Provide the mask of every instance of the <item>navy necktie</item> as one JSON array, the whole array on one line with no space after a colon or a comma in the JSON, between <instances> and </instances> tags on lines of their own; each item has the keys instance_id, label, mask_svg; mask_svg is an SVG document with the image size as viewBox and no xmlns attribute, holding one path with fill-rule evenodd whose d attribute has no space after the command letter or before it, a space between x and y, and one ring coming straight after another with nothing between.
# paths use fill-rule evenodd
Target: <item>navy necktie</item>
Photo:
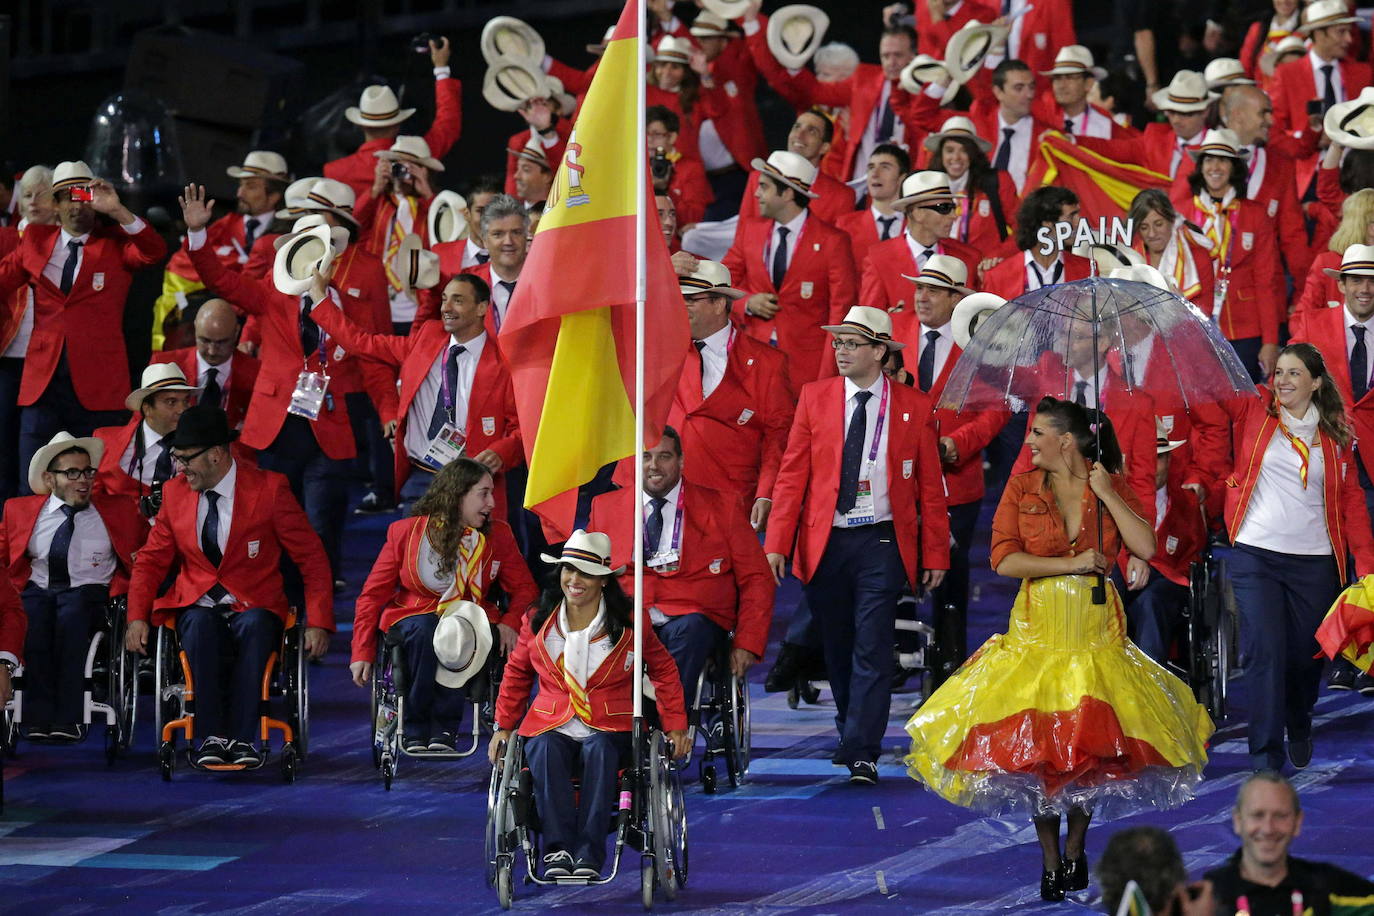
<instances>
[{"instance_id":1,"label":"navy necktie","mask_svg":"<svg viewBox=\"0 0 1374 916\"><path fill-rule=\"evenodd\" d=\"M223 558L218 542L219 534L219 513L217 504L221 494L208 489L204 494L208 502L206 515L201 532L201 543L202 551L211 564L218 568ZM206 593L214 602L219 602L229 594L217 581Z\"/></svg>"},{"instance_id":2,"label":"navy necktie","mask_svg":"<svg viewBox=\"0 0 1374 916\"><path fill-rule=\"evenodd\" d=\"M918 367L918 383L922 391L927 393L932 389L934 378L935 352L936 344L940 336L939 330L928 330L925 335L927 341L920 356Z\"/></svg>"},{"instance_id":3,"label":"navy necktie","mask_svg":"<svg viewBox=\"0 0 1374 916\"><path fill-rule=\"evenodd\" d=\"M697 354L700 367L700 373L702 381L702 389L704 398L708 393L706 389L704 357L704 351L706 344L704 340L698 340L694 339L692 342Z\"/></svg>"},{"instance_id":4,"label":"navy necktie","mask_svg":"<svg viewBox=\"0 0 1374 916\"><path fill-rule=\"evenodd\" d=\"M303 296L299 323L301 344L304 356L308 360L311 354L318 350L320 342L320 329L309 313L311 308L307 298Z\"/></svg>"},{"instance_id":5,"label":"navy necktie","mask_svg":"<svg viewBox=\"0 0 1374 916\"><path fill-rule=\"evenodd\" d=\"M258 218L255 217L245 220L245 243L244 248L245 252L251 252L258 233L260 222Z\"/></svg>"},{"instance_id":6,"label":"navy necktie","mask_svg":"<svg viewBox=\"0 0 1374 916\"><path fill-rule=\"evenodd\" d=\"M453 406L457 399L458 369L458 355L466 351L464 346L449 346L442 370L443 381L427 431L427 438L433 439L449 419ZM452 400L446 402L444 392L446 388Z\"/></svg>"},{"instance_id":7,"label":"navy necktie","mask_svg":"<svg viewBox=\"0 0 1374 916\"><path fill-rule=\"evenodd\" d=\"M222 390L218 381L218 367L210 367L206 373L206 378L200 398L200 403L204 405L220 407L222 399Z\"/></svg>"},{"instance_id":8,"label":"navy necktie","mask_svg":"<svg viewBox=\"0 0 1374 916\"><path fill-rule=\"evenodd\" d=\"M477 264L483 264L488 262L490 258L489 252L484 250L479 250L476 255L476 260Z\"/></svg>"},{"instance_id":9,"label":"navy necktie","mask_svg":"<svg viewBox=\"0 0 1374 916\"><path fill-rule=\"evenodd\" d=\"M1074 134L1074 124L1072 118L1066 116L1064 120L1064 132L1069 135Z\"/></svg>"},{"instance_id":10,"label":"navy necktie","mask_svg":"<svg viewBox=\"0 0 1374 916\"><path fill-rule=\"evenodd\" d=\"M1087 382L1079 380L1075 384L1075 389L1074 400L1076 404L1087 407L1086 392Z\"/></svg>"},{"instance_id":11,"label":"navy necktie","mask_svg":"<svg viewBox=\"0 0 1374 916\"><path fill-rule=\"evenodd\" d=\"M879 143L889 142L895 132L895 113L890 104L890 97L882 103L882 111L875 140Z\"/></svg>"},{"instance_id":12,"label":"navy necktie","mask_svg":"<svg viewBox=\"0 0 1374 916\"><path fill-rule=\"evenodd\" d=\"M663 510L666 504L666 499L659 497L654 497L649 500L652 510L645 522L644 531L644 552L646 557L651 556L657 553L664 523Z\"/></svg>"},{"instance_id":13,"label":"navy necktie","mask_svg":"<svg viewBox=\"0 0 1374 916\"><path fill-rule=\"evenodd\" d=\"M1355 342L1350 355L1350 370L1354 401L1359 402L1368 391L1369 371L1369 363L1365 337L1366 327L1358 324L1350 327L1355 336Z\"/></svg>"},{"instance_id":14,"label":"navy necktie","mask_svg":"<svg viewBox=\"0 0 1374 916\"><path fill-rule=\"evenodd\" d=\"M866 391L859 391L854 396L856 403L844 441L837 510L842 513L846 513L853 509L857 500L857 492L867 425L866 405L873 393Z\"/></svg>"},{"instance_id":15,"label":"navy necktie","mask_svg":"<svg viewBox=\"0 0 1374 916\"><path fill-rule=\"evenodd\" d=\"M71 585L68 561L70 547L74 532L74 518L77 508L64 504L59 507L65 518L56 531L50 543L48 554L48 589L52 591L68 589Z\"/></svg>"},{"instance_id":16,"label":"navy necktie","mask_svg":"<svg viewBox=\"0 0 1374 916\"><path fill-rule=\"evenodd\" d=\"M881 227L879 234L881 240L886 240L890 239L893 226L899 217L894 216L889 217L878 217L877 220Z\"/></svg>"},{"instance_id":17,"label":"navy necktie","mask_svg":"<svg viewBox=\"0 0 1374 916\"><path fill-rule=\"evenodd\" d=\"M783 284L788 265L786 239L790 231L787 227L778 226L777 231L777 239L772 259L771 276L775 290L780 290Z\"/></svg>"},{"instance_id":18,"label":"navy necktie","mask_svg":"<svg viewBox=\"0 0 1374 916\"><path fill-rule=\"evenodd\" d=\"M1008 127L1002 128L1003 140L998 149L993 166L997 170L1006 171L1009 167L1011 151L1012 139L1015 133L1014 128Z\"/></svg>"},{"instance_id":19,"label":"navy necktie","mask_svg":"<svg viewBox=\"0 0 1374 916\"><path fill-rule=\"evenodd\" d=\"M171 449L175 433L170 433L160 439L158 443L162 450L154 466L154 473L153 478L154 482L164 482L173 476L172 457Z\"/></svg>"},{"instance_id":20,"label":"navy necktie","mask_svg":"<svg viewBox=\"0 0 1374 916\"><path fill-rule=\"evenodd\" d=\"M1323 98L1323 112L1338 103L1334 85L1334 64L1325 64L1318 68L1323 72L1325 83Z\"/></svg>"},{"instance_id":21,"label":"navy necktie","mask_svg":"<svg viewBox=\"0 0 1374 916\"><path fill-rule=\"evenodd\" d=\"M64 295L69 293L74 283L82 243L74 239L67 242L68 255L61 274L60 289Z\"/></svg>"}]
</instances>

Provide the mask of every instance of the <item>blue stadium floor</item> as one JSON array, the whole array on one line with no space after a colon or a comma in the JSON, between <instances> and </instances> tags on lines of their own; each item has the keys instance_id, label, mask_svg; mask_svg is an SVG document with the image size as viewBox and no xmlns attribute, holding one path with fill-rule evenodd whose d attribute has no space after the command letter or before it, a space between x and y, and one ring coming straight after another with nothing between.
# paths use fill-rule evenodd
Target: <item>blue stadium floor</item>
<instances>
[{"instance_id":1,"label":"blue stadium floor","mask_svg":"<svg viewBox=\"0 0 1374 916\"><path fill-rule=\"evenodd\" d=\"M482 838L488 766L471 759L452 763L404 761L392 792L385 792L371 762L367 695L347 679L347 633L342 633L325 662L312 670L312 746L299 783L286 786L272 764L254 773L216 775L179 768L171 784L158 778L147 697L141 710L137 740L128 758L107 769L98 740L62 749L24 744L5 770L5 810L0 822L0 912L59 914L119 910L152 913L317 913L443 906L464 913L498 912L496 898L484 883ZM995 912L1082 913L1101 911L1093 889L1059 905L1038 900L1039 856L1029 821L978 818L923 791L892 758L884 758L879 787L853 789L827 759L834 740L828 702L791 712L781 696L762 693L763 666L754 676L754 764L748 785L710 797L692 785L687 796L691 843L691 879L676 903L657 905L665 913L864 913L983 914ZM1322 695L1314 765L1296 777L1308 815L1296 854L1328 860L1365 875L1374 874L1374 767L1370 759L1373 701L1355 695ZM1241 716L1235 716L1214 738L1212 762L1198 797L1182 810L1093 825L1088 850L1094 862L1111 830L1140 822L1169 826L1195 874L1227 857L1237 844L1229 829L1229 808L1247 762ZM633 913L640 910L634 869L614 883L593 890L516 887L516 911ZM982 572L975 580L972 645L1003 625L1015 583ZM354 589L338 605L344 620L389 518L354 519L346 538ZM895 697L888 744L901 751L901 725L917 694ZM789 613L797 593L792 582L778 617Z\"/></svg>"}]
</instances>

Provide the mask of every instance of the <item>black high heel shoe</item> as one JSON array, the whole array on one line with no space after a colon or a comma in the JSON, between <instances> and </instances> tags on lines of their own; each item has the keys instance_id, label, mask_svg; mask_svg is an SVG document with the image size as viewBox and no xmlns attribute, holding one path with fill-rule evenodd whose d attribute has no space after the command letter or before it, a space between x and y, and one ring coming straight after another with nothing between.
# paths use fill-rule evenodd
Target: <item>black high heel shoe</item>
<instances>
[{"instance_id":1,"label":"black high heel shoe","mask_svg":"<svg viewBox=\"0 0 1374 916\"><path fill-rule=\"evenodd\" d=\"M1071 860L1065 860L1061 866L1061 884L1064 892L1071 892L1086 889L1089 882L1087 857L1085 852Z\"/></svg>"},{"instance_id":2,"label":"black high heel shoe","mask_svg":"<svg viewBox=\"0 0 1374 916\"><path fill-rule=\"evenodd\" d=\"M1042 870L1042 875L1040 885L1040 895L1042 900L1049 902L1061 901L1065 899L1065 892L1063 882L1065 867L1062 863L1058 868Z\"/></svg>"}]
</instances>

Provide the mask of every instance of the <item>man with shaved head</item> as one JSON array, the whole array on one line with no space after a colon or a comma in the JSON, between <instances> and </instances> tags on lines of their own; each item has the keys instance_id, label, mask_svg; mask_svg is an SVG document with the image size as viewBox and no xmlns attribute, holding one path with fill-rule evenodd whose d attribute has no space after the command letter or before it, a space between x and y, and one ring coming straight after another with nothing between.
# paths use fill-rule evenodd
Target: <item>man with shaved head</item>
<instances>
[{"instance_id":1,"label":"man with shaved head","mask_svg":"<svg viewBox=\"0 0 1374 916\"><path fill-rule=\"evenodd\" d=\"M241 324L233 306L226 299L212 298L202 304L196 314L194 324L195 346L153 353L151 362L175 362L198 389L197 403L219 406L226 411L231 428L241 428L260 366L259 360L236 350Z\"/></svg>"}]
</instances>

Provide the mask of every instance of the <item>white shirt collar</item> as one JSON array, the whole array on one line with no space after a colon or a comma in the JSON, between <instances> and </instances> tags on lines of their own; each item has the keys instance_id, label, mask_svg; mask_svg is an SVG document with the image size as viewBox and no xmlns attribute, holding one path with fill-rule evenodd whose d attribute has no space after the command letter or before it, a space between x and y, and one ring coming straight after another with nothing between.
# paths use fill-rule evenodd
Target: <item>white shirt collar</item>
<instances>
[{"instance_id":1,"label":"white shirt collar","mask_svg":"<svg viewBox=\"0 0 1374 916\"><path fill-rule=\"evenodd\" d=\"M1015 122L1008 123L1005 118L1005 112L999 108L998 117L999 128L1010 128L1019 134L1023 129L1028 129L1032 121L1031 115L1029 114L1023 116Z\"/></svg>"},{"instance_id":2,"label":"white shirt collar","mask_svg":"<svg viewBox=\"0 0 1374 916\"><path fill-rule=\"evenodd\" d=\"M1367 328L1374 328L1374 316L1362 321L1355 318L1347 305L1343 305L1343 309L1345 316L1345 326L1348 333L1352 325L1358 325ZM1374 346L1374 339L1370 339L1365 342L1370 346Z\"/></svg>"},{"instance_id":3,"label":"white shirt collar","mask_svg":"<svg viewBox=\"0 0 1374 916\"><path fill-rule=\"evenodd\" d=\"M1339 61L1335 60L1327 61L1320 57L1314 46L1309 52L1308 56L1314 73L1314 77L1320 74L1320 67L1328 65L1333 65L1333 79L1340 75ZM1317 88L1320 93L1322 87L1319 85Z\"/></svg>"},{"instance_id":4,"label":"white shirt collar","mask_svg":"<svg viewBox=\"0 0 1374 916\"><path fill-rule=\"evenodd\" d=\"M802 227L806 219L808 213L808 209L802 209L790 222L783 224L776 221L773 232L775 238L778 227L789 229L788 241L791 242L798 238Z\"/></svg>"},{"instance_id":5,"label":"white shirt collar","mask_svg":"<svg viewBox=\"0 0 1374 916\"><path fill-rule=\"evenodd\" d=\"M90 240L90 232L78 236L74 236L68 233L63 227L60 231L59 245L65 247L70 241L77 241L84 245Z\"/></svg>"},{"instance_id":6,"label":"white shirt collar","mask_svg":"<svg viewBox=\"0 0 1374 916\"><path fill-rule=\"evenodd\" d=\"M231 465L229 470L221 480L213 487L209 489L216 493L223 499L232 502L235 494L237 470L237 463L231 459Z\"/></svg>"},{"instance_id":7,"label":"white shirt collar","mask_svg":"<svg viewBox=\"0 0 1374 916\"><path fill-rule=\"evenodd\" d=\"M52 493L44 504L42 511L44 515L51 515L59 513L61 508L65 503L57 497L55 493Z\"/></svg>"},{"instance_id":8,"label":"white shirt collar","mask_svg":"<svg viewBox=\"0 0 1374 916\"><path fill-rule=\"evenodd\" d=\"M213 368L218 370L216 378L217 382L223 387L231 373L232 367L232 356L223 363L217 366L210 365L197 350L196 354L197 370L197 380L205 376L208 370Z\"/></svg>"},{"instance_id":9,"label":"white shirt collar","mask_svg":"<svg viewBox=\"0 0 1374 916\"><path fill-rule=\"evenodd\" d=\"M868 391L875 397L880 396L883 390L884 376L880 373L874 383L866 388L860 388L851 378L845 377L845 398L846 402L860 391Z\"/></svg>"},{"instance_id":10,"label":"white shirt collar","mask_svg":"<svg viewBox=\"0 0 1374 916\"><path fill-rule=\"evenodd\" d=\"M666 507L675 511L680 498L682 483L680 478L678 482L663 498L666 500ZM643 506L648 507L652 497L646 492L642 494Z\"/></svg>"},{"instance_id":11,"label":"white shirt collar","mask_svg":"<svg viewBox=\"0 0 1374 916\"><path fill-rule=\"evenodd\" d=\"M150 447L159 443L163 437L154 431L145 419L141 424L144 440L145 448Z\"/></svg>"},{"instance_id":12,"label":"white shirt collar","mask_svg":"<svg viewBox=\"0 0 1374 916\"><path fill-rule=\"evenodd\" d=\"M712 351L714 353L723 354L727 353L730 330L729 322L714 333L703 339L705 344L705 349Z\"/></svg>"},{"instance_id":13,"label":"white shirt collar","mask_svg":"<svg viewBox=\"0 0 1374 916\"><path fill-rule=\"evenodd\" d=\"M947 321L945 324L937 328L921 323L920 328L921 336L924 338L927 333L931 331L937 332L942 340L952 340L952 321Z\"/></svg>"},{"instance_id":14,"label":"white shirt collar","mask_svg":"<svg viewBox=\"0 0 1374 916\"><path fill-rule=\"evenodd\" d=\"M452 346L460 346L465 348L465 354L471 355L473 359L480 361L481 356L485 345L487 336L485 330L467 342L460 342L451 335L449 345Z\"/></svg>"}]
</instances>

